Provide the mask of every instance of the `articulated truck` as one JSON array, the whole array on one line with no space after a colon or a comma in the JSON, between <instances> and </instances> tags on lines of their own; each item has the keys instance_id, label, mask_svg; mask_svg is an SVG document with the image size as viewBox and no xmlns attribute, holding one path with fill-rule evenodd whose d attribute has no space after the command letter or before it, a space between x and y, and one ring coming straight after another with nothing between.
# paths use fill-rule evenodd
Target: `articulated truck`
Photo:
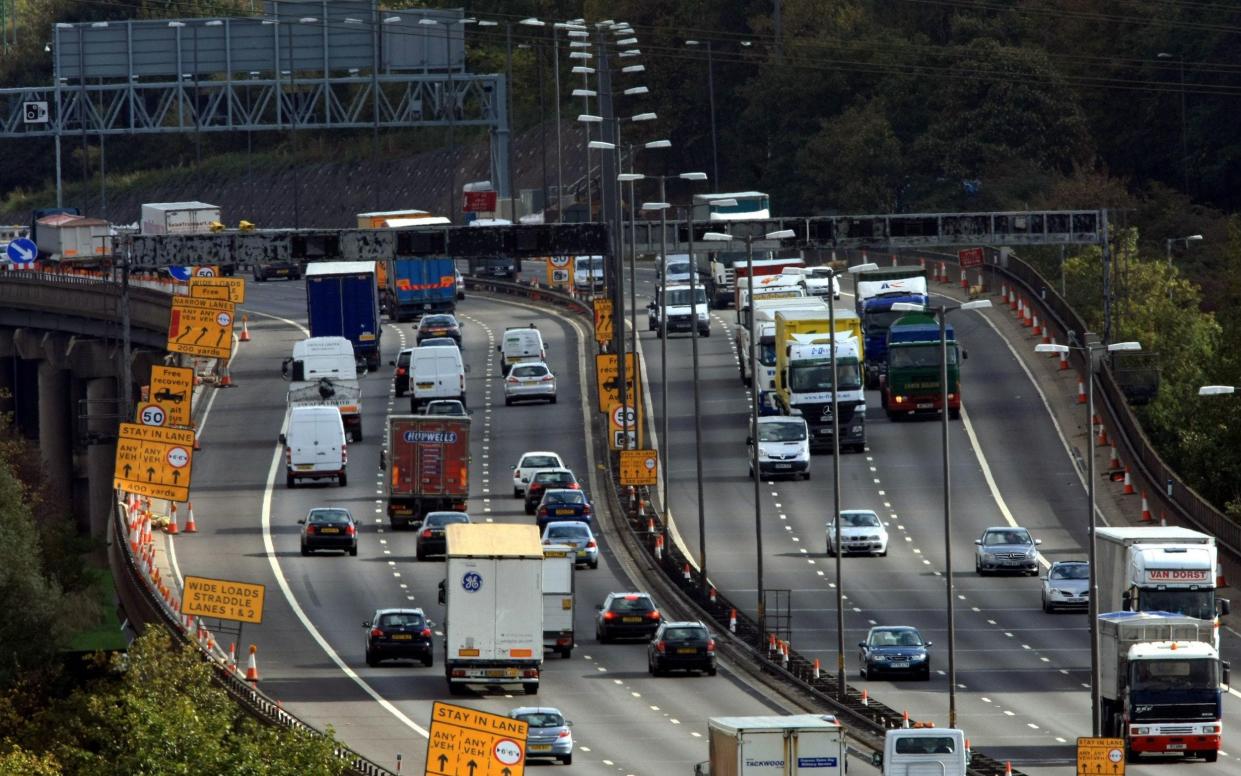
<instances>
[{"instance_id":1,"label":"articulated truck","mask_svg":"<svg viewBox=\"0 0 1241 776\"><path fill-rule=\"evenodd\" d=\"M1222 719L1222 684L1228 684L1228 668L1213 645L1214 625L1209 621L1166 612L1114 612L1098 615L1101 711L1104 736L1123 739L1129 761L1145 753L1182 753L1215 763L1221 745Z\"/></svg>"},{"instance_id":2,"label":"articulated truck","mask_svg":"<svg viewBox=\"0 0 1241 776\"><path fill-rule=\"evenodd\" d=\"M882 405L891 421L916 414L938 414L943 409L944 399L940 376L942 359L939 326L933 315L909 312L892 323L888 330L886 370L879 377ZM947 363L947 410L951 419L959 418L961 401L958 357L964 359L966 354L958 349L953 327L949 324L945 332Z\"/></svg>"},{"instance_id":3,"label":"articulated truck","mask_svg":"<svg viewBox=\"0 0 1241 776\"><path fill-rule=\"evenodd\" d=\"M866 381L868 389L878 387L880 376L886 372L887 360L887 336L890 325L906 313L891 309L895 303L910 304L925 307L928 303L927 270L923 267L887 267L860 272L855 277L855 310L862 319L865 332L866 366Z\"/></svg>"},{"instance_id":4,"label":"articulated truck","mask_svg":"<svg viewBox=\"0 0 1241 776\"><path fill-rule=\"evenodd\" d=\"M1099 588L1098 611L1165 611L1192 617L1217 625L1219 616L1230 613L1230 601L1216 598L1218 567L1218 552L1213 536L1186 528L1171 526L1142 526L1138 527L1101 527L1097 529L1096 576ZM1214 628L1211 643L1218 648L1218 628Z\"/></svg>"},{"instance_id":5,"label":"articulated truck","mask_svg":"<svg viewBox=\"0 0 1241 776\"><path fill-rule=\"evenodd\" d=\"M388 418L388 451L381 452L380 469L386 471L387 512L392 529L421 523L426 514L432 511L466 511L468 498L470 454L469 449L470 418L466 416L428 415L393 415Z\"/></svg>"}]
</instances>

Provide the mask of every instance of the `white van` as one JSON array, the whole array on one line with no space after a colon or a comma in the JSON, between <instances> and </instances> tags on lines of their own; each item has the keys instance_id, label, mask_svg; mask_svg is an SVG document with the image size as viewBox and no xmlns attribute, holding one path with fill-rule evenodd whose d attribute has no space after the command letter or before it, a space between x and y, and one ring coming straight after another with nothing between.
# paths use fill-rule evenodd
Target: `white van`
<instances>
[{"instance_id":1,"label":"white van","mask_svg":"<svg viewBox=\"0 0 1241 776\"><path fill-rule=\"evenodd\" d=\"M546 361L546 348L540 333L531 323L528 327L514 328L509 328L505 330L502 343L496 347L501 356L501 368L503 376L507 376L509 369L516 363L524 361Z\"/></svg>"},{"instance_id":2,"label":"white van","mask_svg":"<svg viewBox=\"0 0 1241 776\"><path fill-rule=\"evenodd\" d=\"M280 438L280 442L285 445L286 461L286 486L294 488L298 479L311 479L336 478L341 488L347 485L346 469L348 456L344 425L339 409L331 406L293 406L290 410L287 431Z\"/></svg>"},{"instance_id":3,"label":"white van","mask_svg":"<svg viewBox=\"0 0 1241 776\"><path fill-rule=\"evenodd\" d=\"M883 753L873 753L872 764L876 767L881 767L883 776L919 776L923 774L934 774L938 776L966 776L971 759L971 753L966 747L967 741L962 730L946 728L912 728L908 729L893 729L886 732Z\"/></svg>"},{"instance_id":4,"label":"white van","mask_svg":"<svg viewBox=\"0 0 1241 776\"><path fill-rule=\"evenodd\" d=\"M575 257L573 264L573 283L576 290L581 291L603 290L605 282L603 256L599 255Z\"/></svg>"},{"instance_id":5,"label":"white van","mask_svg":"<svg viewBox=\"0 0 1241 776\"><path fill-rule=\"evenodd\" d=\"M423 404L436 399L455 399L466 405L465 368L459 348L450 345L416 347L411 353L409 370L410 378L411 412L418 413Z\"/></svg>"},{"instance_id":6,"label":"white van","mask_svg":"<svg viewBox=\"0 0 1241 776\"><path fill-rule=\"evenodd\" d=\"M758 458L759 474L762 478L781 476L810 479L810 453L808 425L803 417L776 415L758 417ZM753 465L753 453L751 452L750 476L754 478ZM757 441L749 436L746 443L751 446Z\"/></svg>"}]
</instances>

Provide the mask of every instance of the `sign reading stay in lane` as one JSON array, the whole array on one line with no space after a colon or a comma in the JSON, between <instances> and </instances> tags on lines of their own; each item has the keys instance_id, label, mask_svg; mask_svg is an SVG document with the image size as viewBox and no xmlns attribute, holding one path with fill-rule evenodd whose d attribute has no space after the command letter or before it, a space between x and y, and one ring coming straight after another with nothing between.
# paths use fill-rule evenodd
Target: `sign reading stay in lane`
<instances>
[{"instance_id":1,"label":"sign reading stay in lane","mask_svg":"<svg viewBox=\"0 0 1241 776\"><path fill-rule=\"evenodd\" d=\"M1077 741L1077 776L1125 776L1124 740L1117 738L1101 738L1079 737Z\"/></svg>"},{"instance_id":2,"label":"sign reading stay in lane","mask_svg":"<svg viewBox=\"0 0 1241 776\"><path fill-rule=\"evenodd\" d=\"M167 345L168 351L209 358L227 359L231 356L234 315L234 303L224 300L196 298L176 294L173 298Z\"/></svg>"},{"instance_id":3,"label":"sign reading stay in lane","mask_svg":"<svg viewBox=\"0 0 1241 776\"><path fill-rule=\"evenodd\" d=\"M523 776L528 730L528 723L505 716L440 702L434 702L428 739L425 776Z\"/></svg>"},{"instance_id":4,"label":"sign reading stay in lane","mask_svg":"<svg viewBox=\"0 0 1241 776\"><path fill-rule=\"evenodd\" d=\"M121 422L116 451L113 486L132 493L177 501L188 501L191 476L194 432L189 430Z\"/></svg>"}]
</instances>

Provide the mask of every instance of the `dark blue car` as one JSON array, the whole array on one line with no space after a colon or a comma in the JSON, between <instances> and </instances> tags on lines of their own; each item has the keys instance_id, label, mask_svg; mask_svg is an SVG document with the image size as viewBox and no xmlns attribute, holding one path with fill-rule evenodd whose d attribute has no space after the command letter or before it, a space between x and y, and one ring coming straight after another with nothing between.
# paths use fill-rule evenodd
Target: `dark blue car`
<instances>
[{"instance_id":1,"label":"dark blue car","mask_svg":"<svg viewBox=\"0 0 1241 776\"><path fill-rule=\"evenodd\" d=\"M859 643L859 671L862 678L867 679L877 678L880 674L891 675L904 675L927 681L930 676L930 657L928 649L933 643L923 640L918 630L908 626L877 626L871 628L865 641Z\"/></svg>"},{"instance_id":2,"label":"dark blue car","mask_svg":"<svg viewBox=\"0 0 1241 776\"><path fill-rule=\"evenodd\" d=\"M538 527L541 533L549 522L574 520L593 525L593 509L585 493L581 490L561 489L550 489L545 491L536 512Z\"/></svg>"}]
</instances>

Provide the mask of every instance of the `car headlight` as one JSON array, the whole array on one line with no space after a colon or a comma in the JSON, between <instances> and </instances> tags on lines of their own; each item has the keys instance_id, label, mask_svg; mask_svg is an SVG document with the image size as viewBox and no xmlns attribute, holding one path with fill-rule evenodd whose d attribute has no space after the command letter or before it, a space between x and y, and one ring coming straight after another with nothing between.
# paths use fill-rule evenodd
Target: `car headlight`
<instances>
[{"instance_id":1,"label":"car headlight","mask_svg":"<svg viewBox=\"0 0 1241 776\"><path fill-rule=\"evenodd\" d=\"M700 321L704 321L708 320L708 313L704 312L699 312L698 314L698 318Z\"/></svg>"},{"instance_id":2,"label":"car headlight","mask_svg":"<svg viewBox=\"0 0 1241 776\"><path fill-rule=\"evenodd\" d=\"M1035 555L1035 551L1034 549L1026 550L1025 557L1029 558L1033 558Z\"/></svg>"},{"instance_id":3,"label":"car headlight","mask_svg":"<svg viewBox=\"0 0 1241 776\"><path fill-rule=\"evenodd\" d=\"M887 656L882 654L876 654L872 656L873 660L877 662L883 662L889 659Z\"/></svg>"},{"instance_id":4,"label":"car headlight","mask_svg":"<svg viewBox=\"0 0 1241 776\"><path fill-rule=\"evenodd\" d=\"M921 654L917 655L914 655L910 657L911 662L920 662L926 660L927 656L926 654Z\"/></svg>"}]
</instances>

